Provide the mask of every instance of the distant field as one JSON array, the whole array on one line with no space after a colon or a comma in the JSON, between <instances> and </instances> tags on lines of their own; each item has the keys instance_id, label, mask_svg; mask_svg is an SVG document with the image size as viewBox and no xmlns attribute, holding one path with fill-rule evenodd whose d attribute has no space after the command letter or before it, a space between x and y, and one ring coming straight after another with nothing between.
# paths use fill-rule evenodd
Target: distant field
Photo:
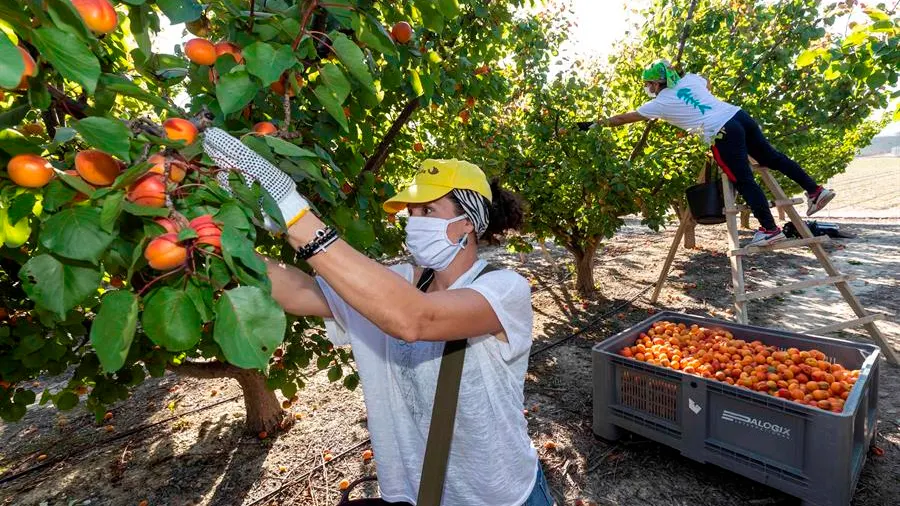
<instances>
[{"instance_id":1,"label":"distant field","mask_svg":"<svg viewBox=\"0 0 900 506\"><path fill-rule=\"evenodd\" d=\"M900 218L900 157L873 156L854 159L845 173L834 176L827 185L837 191L838 195L827 208L816 215L816 217Z\"/></svg>"}]
</instances>

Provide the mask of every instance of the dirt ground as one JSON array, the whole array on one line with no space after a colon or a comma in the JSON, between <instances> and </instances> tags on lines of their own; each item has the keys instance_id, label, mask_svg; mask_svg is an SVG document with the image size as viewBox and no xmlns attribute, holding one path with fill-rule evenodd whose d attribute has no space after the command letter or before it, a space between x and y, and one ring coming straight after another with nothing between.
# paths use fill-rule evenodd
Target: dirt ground
<instances>
[{"instance_id":1,"label":"dirt ground","mask_svg":"<svg viewBox=\"0 0 900 506\"><path fill-rule=\"evenodd\" d=\"M36 406L18 423L0 425L0 505L135 505L146 499L149 505L336 505L339 481L374 474L374 464L362 462L361 453L369 447L361 391L349 392L320 374L308 386L292 409L300 418L288 433L262 441L243 432L243 403L234 381L184 379L171 374L143 383L129 400L113 407L112 433L80 410L60 414L52 407ZM724 226L697 227L697 250L680 250L657 306L648 305L649 292L628 306L618 308L656 280L675 227L656 234L632 221L598 252L595 273L602 298L581 301L571 289L572 265L566 252L548 244L549 257L539 249L522 259L499 248L487 248L484 256L534 279L535 338L533 352L586 327L588 321L612 311L611 317L553 348L534 354L526 381L526 404L529 429L551 484L572 505L578 497L607 505L790 505L800 501L715 466L697 463L664 446L631 434L614 443L596 438L592 431L591 346L646 318L651 310L667 309L694 314L730 318L731 294ZM857 238L838 241L828 247L841 271L860 276L852 283L865 307L895 316L900 310L900 220L833 220ZM900 370L882 363L879 381L879 422L873 443L885 453L869 455L852 504L859 506L897 505L900 494ZM751 324L803 331L852 316L834 289L814 288L750 304ZM750 257L747 267L748 290L822 274L812 255L802 250L783 250L779 253ZM880 321L879 326L895 348L900 350L900 324ZM866 333L854 330L832 336L868 342ZM44 378L35 388L53 387L65 378ZM322 455L327 449L337 457L325 465ZM548 440L557 444L553 451L543 448ZM373 483L358 490L374 493ZM10 482L2 480L31 469Z\"/></svg>"}]
</instances>

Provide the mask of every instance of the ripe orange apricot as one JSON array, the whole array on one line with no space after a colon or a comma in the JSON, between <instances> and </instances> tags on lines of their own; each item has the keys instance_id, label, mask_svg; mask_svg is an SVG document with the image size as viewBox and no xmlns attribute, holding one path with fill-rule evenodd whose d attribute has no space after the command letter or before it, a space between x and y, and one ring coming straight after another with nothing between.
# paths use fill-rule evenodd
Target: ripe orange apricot
<instances>
[{"instance_id":1,"label":"ripe orange apricot","mask_svg":"<svg viewBox=\"0 0 900 506\"><path fill-rule=\"evenodd\" d=\"M28 78L37 75L36 63L30 54L25 49L20 46L17 46L22 58L25 67L21 76L21 79L15 89L24 90L28 88ZM2 99L2 92L0 92L0 99Z\"/></svg>"},{"instance_id":2,"label":"ripe orange apricot","mask_svg":"<svg viewBox=\"0 0 900 506\"><path fill-rule=\"evenodd\" d=\"M170 118L163 123L167 138L176 141L180 140L186 142L186 144L193 144L197 138L198 130L194 124L187 120L179 118Z\"/></svg>"},{"instance_id":3,"label":"ripe orange apricot","mask_svg":"<svg viewBox=\"0 0 900 506\"><path fill-rule=\"evenodd\" d=\"M424 147L422 143L420 142L415 142L413 147L415 152L422 152L424 149Z\"/></svg>"},{"instance_id":4,"label":"ripe orange apricot","mask_svg":"<svg viewBox=\"0 0 900 506\"><path fill-rule=\"evenodd\" d=\"M217 58L225 54L230 54L236 63L242 63L243 59L240 48L236 45L230 42L224 41L220 41L214 45L215 53Z\"/></svg>"},{"instance_id":5,"label":"ripe orange apricot","mask_svg":"<svg viewBox=\"0 0 900 506\"><path fill-rule=\"evenodd\" d=\"M19 186L30 188L39 188L45 186L53 177L55 173L50 163L40 156L32 154L21 154L13 157L7 164L7 170L11 180Z\"/></svg>"},{"instance_id":6,"label":"ripe orange apricot","mask_svg":"<svg viewBox=\"0 0 900 506\"><path fill-rule=\"evenodd\" d=\"M155 154L150 156L147 161L154 164L149 171L157 174L164 175L165 173L165 164L167 160L166 157L161 154ZM171 163L169 170L169 178L172 182L179 183L184 180L186 173L184 167L179 164Z\"/></svg>"},{"instance_id":7,"label":"ripe orange apricot","mask_svg":"<svg viewBox=\"0 0 900 506\"><path fill-rule=\"evenodd\" d=\"M372 450L365 450L362 455L363 461L367 461L372 459L374 455Z\"/></svg>"},{"instance_id":8,"label":"ripe orange apricot","mask_svg":"<svg viewBox=\"0 0 900 506\"><path fill-rule=\"evenodd\" d=\"M201 38L197 38L189 41L184 45L184 52L190 61L198 65L204 65L209 66L214 65L218 55L215 46L209 40Z\"/></svg>"},{"instance_id":9,"label":"ripe orange apricot","mask_svg":"<svg viewBox=\"0 0 900 506\"><path fill-rule=\"evenodd\" d=\"M293 97L295 93L293 88L288 81L288 73L284 73L278 81L274 82L270 85L270 89L278 95L286 95L289 97ZM305 84L305 80L299 75L295 75L295 81L298 88L302 88Z\"/></svg>"},{"instance_id":10,"label":"ripe orange apricot","mask_svg":"<svg viewBox=\"0 0 900 506\"><path fill-rule=\"evenodd\" d=\"M401 21L395 24L394 24L391 30L391 34L395 41L401 44L406 44L412 39L413 31L411 25L405 21Z\"/></svg>"},{"instance_id":11,"label":"ripe orange apricot","mask_svg":"<svg viewBox=\"0 0 900 506\"><path fill-rule=\"evenodd\" d=\"M177 234L171 233L166 233L151 240L144 252L144 256L151 267L158 270L167 271L184 264L187 259L187 248L178 245Z\"/></svg>"},{"instance_id":12,"label":"ripe orange apricot","mask_svg":"<svg viewBox=\"0 0 900 506\"><path fill-rule=\"evenodd\" d=\"M93 32L100 34L105 34L110 33L116 30L118 23L118 17L116 11L108 0L72 0L72 4L78 12L87 27Z\"/></svg>"},{"instance_id":13,"label":"ripe orange apricot","mask_svg":"<svg viewBox=\"0 0 900 506\"><path fill-rule=\"evenodd\" d=\"M163 177L154 173L146 175L139 179L128 188L127 199L136 204L151 207L164 207L166 200L165 183Z\"/></svg>"},{"instance_id":14,"label":"ripe orange apricot","mask_svg":"<svg viewBox=\"0 0 900 506\"><path fill-rule=\"evenodd\" d=\"M169 218L156 218L155 222L163 227L166 231L166 233L179 233L180 228L175 221Z\"/></svg>"},{"instance_id":15,"label":"ripe orange apricot","mask_svg":"<svg viewBox=\"0 0 900 506\"><path fill-rule=\"evenodd\" d=\"M75 158L75 169L82 178L89 183L96 186L107 186L113 183L122 170L122 164L106 153L96 150L86 150L78 153Z\"/></svg>"},{"instance_id":16,"label":"ripe orange apricot","mask_svg":"<svg viewBox=\"0 0 900 506\"><path fill-rule=\"evenodd\" d=\"M260 122L254 125L253 132L259 135L269 135L276 134L278 131L277 127L273 123L265 121L266 122Z\"/></svg>"},{"instance_id":17,"label":"ripe orange apricot","mask_svg":"<svg viewBox=\"0 0 900 506\"><path fill-rule=\"evenodd\" d=\"M350 483L348 479L344 479L339 482L338 488L343 491L350 487Z\"/></svg>"}]
</instances>

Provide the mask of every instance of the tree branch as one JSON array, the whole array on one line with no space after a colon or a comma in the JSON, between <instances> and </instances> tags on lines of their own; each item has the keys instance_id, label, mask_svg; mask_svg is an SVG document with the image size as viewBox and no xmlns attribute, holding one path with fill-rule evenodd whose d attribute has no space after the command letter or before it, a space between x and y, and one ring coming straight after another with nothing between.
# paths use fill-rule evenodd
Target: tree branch
<instances>
[{"instance_id":1,"label":"tree branch","mask_svg":"<svg viewBox=\"0 0 900 506\"><path fill-rule=\"evenodd\" d=\"M248 31L252 35L254 27L255 9L255 0L250 0L249 20L249 24Z\"/></svg>"},{"instance_id":2,"label":"tree branch","mask_svg":"<svg viewBox=\"0 0 900 506\"><path fill-rule=\"evenodd\" d=\"M376 148L375 152L366 162L363 171L368 171L375 172L383 165L389 153L392 143L402 128L409 120L412 115L420 105L420 99L417 97L410 100L404 107L387 132L382 140Z\"/></svg>"},{"instance_id":3,"label":"tree branch","mask_svg":"<svg viewBox=\"0 0 900 506\"><path fill-rule=\"evenodd\" d=\"M86 105L75 100L68 96L61 90L52 85L47 84L47 87L49 92L65 112L77 119L84 119L87 115L85 111Z\"/></svg>"},{"instance_id":4,"label":"tree branch","mask_svg":"<svg viewBox=\"0 0 900 506\"><path fill-rule=\"evenodd\" d=\"M168 364L167 368L180 375L202 379L210 379L226 377L234 378L243 373L244 370L233 365L217 361L201 362L191 361L185 360L180 365Z\"/></svg>"}]
</instances>

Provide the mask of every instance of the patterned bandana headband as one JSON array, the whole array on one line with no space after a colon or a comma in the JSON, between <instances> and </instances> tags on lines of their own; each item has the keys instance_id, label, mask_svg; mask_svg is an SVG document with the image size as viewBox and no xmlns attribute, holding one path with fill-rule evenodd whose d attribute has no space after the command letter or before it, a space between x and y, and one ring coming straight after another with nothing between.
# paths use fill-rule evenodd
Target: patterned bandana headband
<instances>
[{"instance_id":1,"label":"patterned bandana headband","mask_svg":"<svg viewBox=\"0 0 900 506\"><path fill-rule=\"evenodd\" d=\"M489 221L489 213L487 201L483 196L474 190L464 189L453 189L452 193L462 208L466 216L473 224L475 228L477 237L480 237L486 231Z\"/></svg>"},{"instance_id":2,"label":"patterned bandana headband","mask_svg":"<svg viewBox=\"0 0 900 506\"><path fill-rule=\"evenodd\" d=\"M666 60L658 60L645 69L642 74L642 79L645 81L666 81L668 88L673 88L681 78L671 66Z\"/></svg>"}]
</instances>

